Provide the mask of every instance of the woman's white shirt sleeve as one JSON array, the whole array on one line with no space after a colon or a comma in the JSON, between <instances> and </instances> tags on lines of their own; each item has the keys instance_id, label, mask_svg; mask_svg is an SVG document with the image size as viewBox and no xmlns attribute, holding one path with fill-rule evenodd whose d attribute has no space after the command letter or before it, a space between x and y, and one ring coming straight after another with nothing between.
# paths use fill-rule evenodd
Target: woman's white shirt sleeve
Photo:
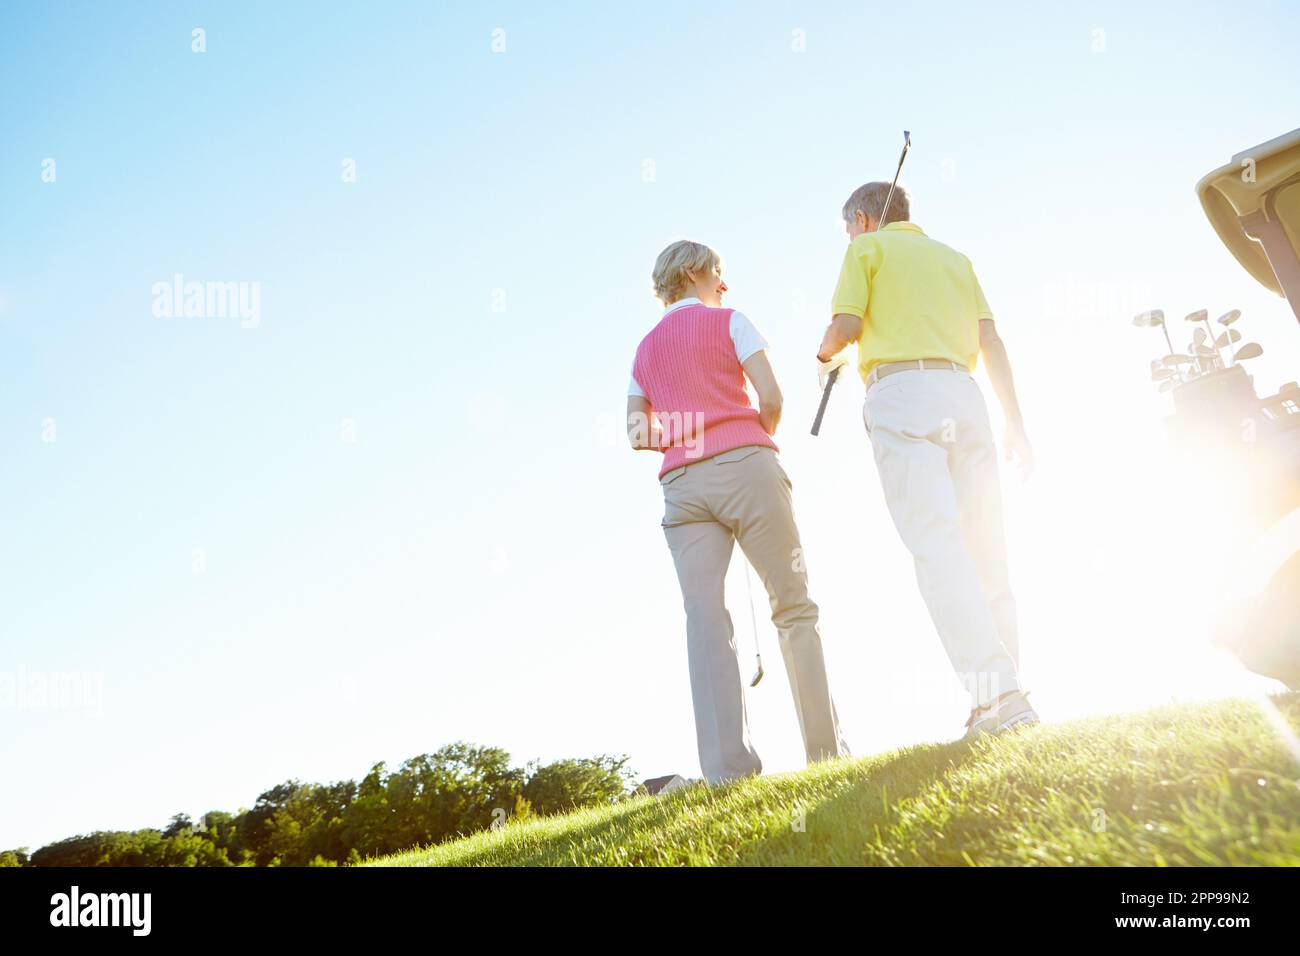
<instances>
[{"instance_id":1,"label":"woman's white shirt sleeve","mask_svg":"<svg viewBox=\"0 0 1300 956\"><path fill-rule=\"evenodd\" d=\"M742 364L759 351L769 347L768 343L758 331L748 317L738 311L733 311L730 322L730 333L736 353L738 359Z\"/></svg>"},{"instance_id":2,"label":"woman's white shirt sleeve","mask_svg":"<svg viewBox=\"0 0 1300 956\"><path fill-rule=\"evenodd\" d=\"M628 397L646 397L645 393L642 389L637 381L633 371L630 381L628 392Z\"/></svg>"}]
</instances>

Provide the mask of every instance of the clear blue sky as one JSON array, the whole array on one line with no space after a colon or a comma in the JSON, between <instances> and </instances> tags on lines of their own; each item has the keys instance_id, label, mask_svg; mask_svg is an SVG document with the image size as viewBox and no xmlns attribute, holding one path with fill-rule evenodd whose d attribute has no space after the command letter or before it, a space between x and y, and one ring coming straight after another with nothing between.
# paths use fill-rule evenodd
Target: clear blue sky
<instances>
[{"instance_id":1,"label":"clear blue sky","mask_svg":"<svg viewBox=\"0 0 1300 956\"><path fill-rule=\"evenodd\" d=\"M1254 284L1219 245L1194 202L1194 181L1238 151L1296 126L1296 7L1286 4L921 5L777 3L629 4L4 4L0 9L0 478L0 673L99 675L103 697L93 708L1 704L0 850L97 830L162 825L172 813L241 808L282 779L340 780L462 738L507 747L518 761L627 751L642 774L697 773L679 592L661 533L656 461L627 452L618 425L633 348L658 315L647 275L659 249L687 235L723 252L731 296L767 336L788 399L781 454L791 475L840 710L855 753L957 734L965 713L881 500L853 388L837 394L821 440L805 435L817 396L812 362L845 240L837 209L856 184L891 175L905 126L916 142L904 176L919 225L972 257L1010 349L1042 463L1033 484L1008 490L1008 520L1029 680L1046 718L1266 688L1207 645L1193 600L1169 595L1194 573L1173 534L1136 534L1178 500L1137 492L1160 476L1159 418L1169 410L1144 379L1155 345L1127 323L1136 310L1241 309L1268 353L1257 368L1263 391L1296 376L1300 339L1284 305ZM261 321L154 316L151 287L177 273L197 281L260 282ZM756 745L771 771L798 767L801 749L773 631L762 627L769 677L751 698ZM738 564L729 596L747 669L750 639ZM206 30L206 53L191 52L193 28Z\"/></svg>"}]
</instances>

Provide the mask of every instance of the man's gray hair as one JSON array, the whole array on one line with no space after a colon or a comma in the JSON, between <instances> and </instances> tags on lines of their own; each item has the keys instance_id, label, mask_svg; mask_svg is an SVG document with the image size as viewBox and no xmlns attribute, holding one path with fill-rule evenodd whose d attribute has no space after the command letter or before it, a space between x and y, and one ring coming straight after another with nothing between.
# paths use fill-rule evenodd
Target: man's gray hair
<instances>
[{"instance_id":1,"label":"man's gray hair","mask_svg":"<svg viewBox=\"0 0 1300 956\"><path fill-rule=\"evenodd\" d=\"M881 213L890 188L890 182L871 182L858 187L844 204L842 214L845 221L851 224L855 219L855 213L860 211L866 216L877 221L882 226L890 222L906 221L910 220L910 203L908 194L902 186L896 186L891 200L887 221L879 222Z\"/></svg>"}]
</instances>

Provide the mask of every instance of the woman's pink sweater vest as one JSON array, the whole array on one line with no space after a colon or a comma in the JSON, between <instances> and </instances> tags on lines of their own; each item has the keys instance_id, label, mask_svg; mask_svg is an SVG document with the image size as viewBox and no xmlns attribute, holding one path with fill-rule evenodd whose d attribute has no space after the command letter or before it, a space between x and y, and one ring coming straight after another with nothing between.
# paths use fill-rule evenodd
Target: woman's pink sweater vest
<instances>
[{"instance_id":1,"label":"woman's pink sweater vest","mask_svg":"<svg viewBox=\"0 0 1300 956\"><path fill-rule=\"evenodd\" d=\"M642 341L635 356L634 374L664 432L665 453L660 477L675 468L746 445L763 445L777 450L777 446L761 426L758 412L750 403L741 366L730 333L731 309L692 305L670 311Z\"/></svg>"}]
</instances>

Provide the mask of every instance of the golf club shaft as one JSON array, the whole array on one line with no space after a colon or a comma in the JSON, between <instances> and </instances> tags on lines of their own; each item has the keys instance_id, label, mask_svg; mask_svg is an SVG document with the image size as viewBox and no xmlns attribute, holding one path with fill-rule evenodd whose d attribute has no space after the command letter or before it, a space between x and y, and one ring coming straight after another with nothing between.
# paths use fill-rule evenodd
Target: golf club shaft
<instances>
[{"instance_id":1,"label":"golf club shaft","mask_svg":"<svg viewBox=\"0 0 1300 956\"><path fill-rule=\"evenodd\" d=\"M877 231L885 225L887 221L887 215L901 170L903 164L910 148L910 133L905 132L905 144L901 153L897 168L884 204L882 210L877 227Z\"/></svg>"},{"instance_id":2,"label":"golf club shaft","mask_svg":"<svg viewBox=\"0 0 1300 956\"><path fill-rule=\"evenodd\" d=\"M811 431L812 436L817 436L819 432L830 394L840 371L843 365L832 370L827 380L820 402Z\"/></svg>"},{"instance_id":3,"label":"golf club shaft","mask_svg":"<svg viewBox=\"0 0 1300 956\"><path fill-rule=\"evenodd\" d=\"M1204 320L1209 338L1209 345L1214 349L1220 367L1223 368L1227 366L1223 360L1223 355L1217 344L1216 338L1214 334L1213 326L1209 323L1208 317ZM1231 355L1231 348L1228 348L1229 355Z\"/></svg>"},{"instance_id":4,"label":"golf club shaft","mask_svg":"<svg viewBox=\"0 0 1300 956\"><path fill-rule=\"evenodd\" d=\"M756 614L753 595L749 561L742 554L742 562L744 563L748 598L751 614L751 631L753 638L757 669L755 678L751 680L751 686L756 686L762 675L761 654L757 632Z\"/></svg>"},{"instance_id":5,"label":"golf club shaft","mask_svg":"<svg viewBox=\"0 0 1300 956\"><path fill-rule=\"evenodd\" d=\"M904 131L905 141L892 182L877 223L877 231L885 225L887 220L887 215L902 167L910 149L910 131ZM829 374L811 431L812 436L818 436L831 391L837 379L840 368L836 368Z\"/></svg>"}]
</instances>

